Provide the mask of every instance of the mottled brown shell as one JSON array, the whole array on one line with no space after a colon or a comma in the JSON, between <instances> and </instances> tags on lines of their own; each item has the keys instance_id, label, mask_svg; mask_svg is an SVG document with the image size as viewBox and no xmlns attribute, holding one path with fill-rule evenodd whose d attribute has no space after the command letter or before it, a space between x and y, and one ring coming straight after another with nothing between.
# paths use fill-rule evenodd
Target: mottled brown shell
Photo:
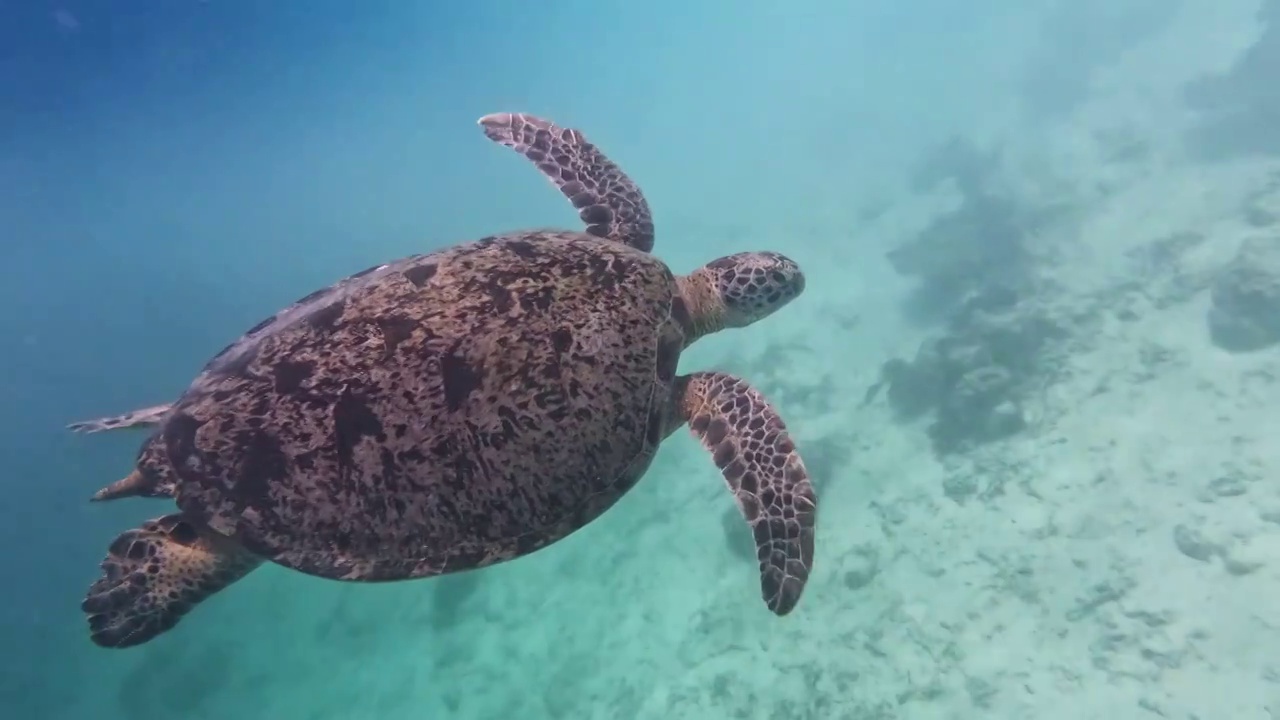
<instances>
[{"instance_id":1,"label":"mottled brown shell","mask_svg":"<svg viewBox=\"0 0 1280 720\"><path fill-rule=\"evenodd\" d=\"M588 523L615 502L645 472L668 425L676 366L688 325L673 276L663 262L641 251L579 232L528 232L495 237L370 269L300 301L263 323L208 364L159 429L178 478L176 498L182 510L267 558L302 571L333 578L374 580L416 577L486 565L533 551Z\"/></svg>"}]
</instances>

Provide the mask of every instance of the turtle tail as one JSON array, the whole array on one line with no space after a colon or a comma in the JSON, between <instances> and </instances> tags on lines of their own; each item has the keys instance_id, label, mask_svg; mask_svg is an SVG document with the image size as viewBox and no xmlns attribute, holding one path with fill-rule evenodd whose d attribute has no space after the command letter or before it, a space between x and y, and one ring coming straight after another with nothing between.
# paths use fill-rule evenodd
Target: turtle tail
<instances>
[{"instance_id":1,"label":"turtle tail","mask_svg":"<svg viewBox=\"0 0 1280 720\"><path fill-rule=\"evenodd\" d=\"M165 454L162 436L157 433L149 438L140 449L136 464L136 468L125 477L101 489L92 495L91 501L104 501L127 497L174 498L176 488L176 479L174 471Z\"/></svg>"}]
</instances>

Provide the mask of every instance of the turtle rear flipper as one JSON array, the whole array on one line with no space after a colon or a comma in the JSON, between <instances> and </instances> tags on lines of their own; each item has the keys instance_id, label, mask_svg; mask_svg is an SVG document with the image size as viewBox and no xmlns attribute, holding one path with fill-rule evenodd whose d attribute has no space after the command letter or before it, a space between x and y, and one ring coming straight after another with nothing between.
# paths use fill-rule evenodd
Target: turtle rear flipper
<instances>
[{"instance_id":1,"label":"turtle rear flipper","mask_svg":"<svg viewBox=\"0 0 1280 720\"><path fill-rule=\"evenodd\" d=\"M92 641L103 647L122 648L141 644L174 627L182 616L203 600L241 578L262 562L226 538L197 525L179 514L170 514L144 523L141 527L124 532L116 538L102 564L102 575L90 588L81 608L87 615Z\"/></svg>"},{"instance_id":2,"label":"turtle rear flipper","mask_svg":"<svg viewBox=\"0 0 1280 720\"><path fill-rule=\"evenodd\" d=\"M153 427L161 422L171 408L171 404L163 404L135 410L120 415L98 418L70 423L67 428L74 432L86 434L92 434L107 431L131 428Z\"/></svg>"},{"instance_id":3,"label":"turtle rear flipper","mask_svg":"<svg viewBox=\"0 0 1280 720\"><path fill-rule=\"evenodd\" d=\"M798 602L813 566L816 510L816 498L809 476L780 416L759 391L735 376L716 372L700 372L681 377L676 387L676 399L683 418L704 447L711 452L754 536L761 573L762 596L769 609L777 615L787 615Z\"/></svg>"}]
</instances>

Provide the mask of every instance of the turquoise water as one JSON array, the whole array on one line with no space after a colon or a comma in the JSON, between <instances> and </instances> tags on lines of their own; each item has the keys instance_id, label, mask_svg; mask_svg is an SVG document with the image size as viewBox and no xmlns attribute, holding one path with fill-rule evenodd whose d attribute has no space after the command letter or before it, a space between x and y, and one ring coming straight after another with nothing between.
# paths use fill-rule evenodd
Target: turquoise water
<instances>
[{"instance_id":1,"label":"turquoise water","mask_svg":"<svg viewBox=\"0 0 1280 720\"><path fill-rule=\"evenodd\" d=\"M914 356L921 338L948 323L964 299L1023 271L982 216L956 230L956 260L930 245L912 262L974 267L974 278L932 293L891 254L965 201L966 147L1015 169L1000 186L1033 207L1014 221L1018 237L1085 238L1042 264L1065 273L1033 287L1106 294L1104 274L1086 268L1119 238L1167 237L1178 223L1114 220L1118 200L1142 203L1140 187L1179 163L1219 163L1204 185L1257 198L1277 142L1255 110L1280 106L1259 84L1277 55L1258 39L1276 2L1229 2L1210 10L1187 2L737 2L293 2L17 2L0 3L0 230L4 235L0 450L7 462L0 527L5 598L0 601L0 715L33 719L770 718L1262 718L1280 710L1273 656L1216 645L1185 655L1240 670L1238 683L1217 669L1193 692L1167 667L1154 675L1099 666L1095 636L1056 621L1110 592L1071 551L1036 556L1041 530L1005 544L1020 562L989 562L991 542L956 530L1088 515L1089 481L1063 494L1057 510L1028 510L1000 492L956 490L956 464L970 462L934 429L889 414L883 393L863 399L887 359ZM808 272L806 295L759 325L707 338L682 358L681 371L715 367L749 377L787 416L821 495L817 566L798 610L778 619L761 605L749 537L711 460L683 431L669 440L643 483L599 521L536 555L471 573L378 586L332 583L269 565L202 605L172 631L137 649L105 650L90 644L79 604L112 537L171 508L164 499L88 504L89 494L130 471L142 433L73 436L66 423L173 400L214 352L284 304L370 265L506 230L579 226L573 209L521 158L486 141L475 120L500 111L527 111L582 130L643 187L658 225L655 251L680 274L740 249L784 251ZM1096 477L1080 436L1095 424L1063 420L1051 452L1030 443L1049 435L1027 409L1023 432L977 449L1046 479L1079 458L1073 478ZM1191 202L1154 189L1146 219ZM1252 71L1183 95L1181 86L1227 73L1247 60ZM1205 105L1234 108L1226 127L1193 120ZM1207 227L1242 206L1226 199L1194 216ZM1106 537L1107 549L1137 542L1123 528ZM958 195L929 181L931 157ZM996 587L1014 606L972 593ZM1226 711L1214 693L1246 699ZM1240 591L1264 599L1276 584ZM1201 156L1174 151L1188 137Z\"/></svg>"}]
</instances>

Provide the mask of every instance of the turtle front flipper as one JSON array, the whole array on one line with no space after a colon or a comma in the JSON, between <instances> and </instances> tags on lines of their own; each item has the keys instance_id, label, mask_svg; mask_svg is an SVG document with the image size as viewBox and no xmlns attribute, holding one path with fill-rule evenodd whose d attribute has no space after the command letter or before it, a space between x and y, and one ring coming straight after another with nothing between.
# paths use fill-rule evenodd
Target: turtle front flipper
<instances>
[{"instance_id":1,"label":"turtle front flipper","mask_svg":"<svg viewBox=\"0 0 1280 720\"><path fill-rule=\"evenodd\" d=\"M546 120L524 113L495 113L483 117L478 121L488 138L519 153L534 163L539 169L572 203L590 234L620 242L645 252L651 251L654 243L654 229L650 208L638 186L578 130L559 127Z\"/></svg>"},{"instance_id":2,"label":"turtle front flipper","mask_svg":"<svg viewBox=\"0 0 1280 720\"><path fill-rule=\"evenodd\" d=\"M170 629L199 602L243 577L262 562L227 538L197 525L180 514L170 514L144 523L141 527L124 532L114 540L101 566L103 575L90 587L81 609L87 614L92 642L104 647L123 648L142 644Z\"/></svg>"},{"instance_id":3,"label":"turtle front flipper","mask_svg":"<svg viewBox=\"0 0 1280 720\"><path fill-rule=\"evenodd\" d=\"M754 535L760 567L763 599L770 610L780 616L789 613L798 602L813 566L816 510L816 498L809 476L780 416L759 391L735 376L714 372L700 372L681 377L676 388L678 408L696 438L711 452Z\"/></svg>"},{"instance_id":4,"label":"turtle front flipper","mask_svg":"<svg viewBox=\"0 0 1280 720\"><path fill-rule=\"evenodd\" d=\"M66 427L74 432L88 434L130 428L151 427L160 423L171 408L172 404L163 404L136 410L115 416L99 418L71 423Z\"/></svg>"}]
</instances>

